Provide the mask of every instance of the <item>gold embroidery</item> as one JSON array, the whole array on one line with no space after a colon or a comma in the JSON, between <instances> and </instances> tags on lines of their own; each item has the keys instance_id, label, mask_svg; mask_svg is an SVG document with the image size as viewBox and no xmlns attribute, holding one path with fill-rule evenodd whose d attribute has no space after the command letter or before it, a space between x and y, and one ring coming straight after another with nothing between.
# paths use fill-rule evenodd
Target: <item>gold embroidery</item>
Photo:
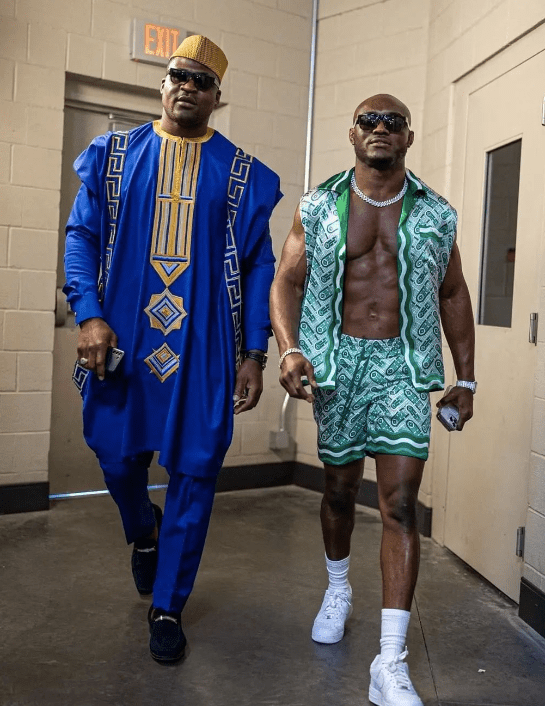
<instances>
[{"instance_id":1,"label":"gold embroidery","mask_svg":"<svg viewBox=\"0 0 545 706\"><path fill-rule=\"evenodd\" d=\"M177 136L172 135L161 128L160 124L161 120L157 120L153 122L153 128L156 134L160 137L169 139L175 141L185 141L197 143L201 143L206 142L212 137L215 132L214 128L208 127L206 132L204 136L192 138L184 138Z\"/></svg>"},{"instance_id":2,"label":"gold embroidery","mask_svg":"<svg viewBox=\"0 0 545 706\"><path fill-rule=\"evenodd\" d=\"M151 371L156 375L160 382L164 382L167 378L177 370L179 366L179 355L176 355L165 342L159 349L153 351L145 360Z\"/></svg>"},{"instance_id":3,"label":"gold embroidery","mask_svg":"<svg viewBox=\"0 0 545 706\"><path fill-rule=\"evenodd\" d=\"M183 303L183 298L172 294L167 288L160 294L155 294L151 295L150 302L148 306L145 310L150 319L151 328L160 329L166 337L172 330L181 329L181 324L187 313L184 308Z\"/></svg>"},{"instance_id":4,"label":"gold embroidery","mask_svg":"<svg viewBox=\"0 0 545 706\"><path fill-rule=\"evenodd\" d=\"M204 140L188 140L164 135L162 140L157 183L155 213L151 247L150 262L167 287L178 278L190 264L192 234L196 192L201 153L201 145Z\"/></svg>"}]
</instances>

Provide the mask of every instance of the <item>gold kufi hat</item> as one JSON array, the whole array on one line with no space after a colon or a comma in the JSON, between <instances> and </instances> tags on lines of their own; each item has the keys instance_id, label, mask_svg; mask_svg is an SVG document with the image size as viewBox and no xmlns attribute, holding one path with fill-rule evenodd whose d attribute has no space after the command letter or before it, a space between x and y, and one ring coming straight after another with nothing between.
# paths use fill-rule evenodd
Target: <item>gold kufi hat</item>
<instances>
[{"instance_id":1,"label":"gold kufi hat","mask_svg":"<svg viewBox=\"0 0 545 706\"><path fill-rule=\"evenodd\" d=\"M223 50L206 37L201 35L191 35L182 42L170 58L178 57L191 59L202 64L215 73L221 81L227 68L228 62Z\"/></svg>"}]
</instances>

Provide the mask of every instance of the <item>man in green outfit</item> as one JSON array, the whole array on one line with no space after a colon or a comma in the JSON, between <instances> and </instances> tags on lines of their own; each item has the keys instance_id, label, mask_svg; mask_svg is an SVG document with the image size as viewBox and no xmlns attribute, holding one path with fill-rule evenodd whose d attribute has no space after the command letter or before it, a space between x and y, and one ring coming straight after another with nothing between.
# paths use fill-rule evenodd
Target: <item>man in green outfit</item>
<instances>
[{"instance_id":1,"label":"man in green outfit","mask_svg":"<svg viewBox=\"0 0 545 706\"><path fill-rule=\"evenodd\" d=\"M456 211L405 167L405 156L414 139L409 109L393 96L381 94L367 99L357 107L348 136L355 150L356 167L333 177L303 196L294 218L271 293L271 317L280 352L281 382L291 396L313 403L318 430L318 454L325 467L325 489L321 512L329 585L311 633L314 641L331 644L343 638L345 623L352 611L352 593L348 577L355 499L362 477L364 456L375 456L383 534L380 554L383 582L381 650L371 666L370 701L381 706L423 706L408 676L405 642L419 563L419 542L416 520L417 496L428 451L431 415L429 392L445 387L440 328L442 323L459 380L437 406L454 405L459 409L458 430L471 418L476 385L474 375L474 328L471 304L456 243ZM307 377L312 389L305 390L302 378Z\"/></svg>"}]
</instances>

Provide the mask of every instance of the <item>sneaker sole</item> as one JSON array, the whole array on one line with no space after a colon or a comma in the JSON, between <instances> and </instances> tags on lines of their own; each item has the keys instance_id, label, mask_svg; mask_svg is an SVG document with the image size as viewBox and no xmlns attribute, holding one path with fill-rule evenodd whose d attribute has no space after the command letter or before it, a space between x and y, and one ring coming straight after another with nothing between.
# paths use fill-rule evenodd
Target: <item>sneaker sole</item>
<instances>
[{"instance_id":1,"label":"sneaker sole","mask_svg":"<svg viewBox=\"0 0 545 706\"><path fill-rule=\"evenodd\" d=\"M160 664L172 664L181 661L185 656L185 648L179 656L171 657L167 658L159 656L150 650L150 654L155 661Z\"/></svg>"},{"instance_id":2,"label":"sneaker sole","mask_svg":"<svg viewBox=\"0 0 545 706\"><path fill-rule=\"evenodd\" d=\"M369 690L369 701L376 706L383 706L382 694L379 690L370 685Z\"/></svg>"},{"instance_id":3,"label":"sneaker sole","mask_svg":"<svg viewBox=\"0 0 545 706\"><path fill-rule=\"evenodd\" d=\"M369 691L369 701L376 706L384 706L385 702L379 689L370 684ZM422 701L419 702L422 704Z\"/></svg>"},{"instance_id":4,"label":"sneaker sole","mask_svg":"<svg viewBox=\"0 0 545 706\"><path fill-rule=\"evenodd\" d=\"M344 628L336 633L330 633L326 636L321 636L318 631L313 628L311 636L313 641L322 644L334 644L342 640L344 636L345 628ZM352 614L353 610L353 606L351 606L346 619L345 624Z\"/></svg>"}]
</instances>

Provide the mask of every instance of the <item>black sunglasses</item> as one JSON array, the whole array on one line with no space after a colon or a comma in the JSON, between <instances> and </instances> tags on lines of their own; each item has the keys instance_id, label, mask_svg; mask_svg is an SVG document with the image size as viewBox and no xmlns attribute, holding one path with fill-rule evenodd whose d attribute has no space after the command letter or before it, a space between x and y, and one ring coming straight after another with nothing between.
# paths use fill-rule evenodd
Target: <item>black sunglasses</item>
<instances>
[{"instance_id":1,"label":"black sunglasses","mask_svg":"<svg viewBox=\"0 0 545 706\"><path fill-rule=\"evenodd\" d=\"M173 85L186 84L191 80L198 91L209 91L215 84L219 89L220 85L217 79L209 74L189 71L185 69L169 68L167 72Z\"/></svg>"},{"instance_id":2,"label":"black sunglasses","mask_svg":"<svg viewBox=\"0 0 545 706\"><path fill-rule=\"evenodd\" d=\"M374 130L381 121L390 133L400 133L404 127L408 125L406 117L396 114L383 114L370 112L358 115L354 123L354 127L357 123L363 131L369 131Z\"/></svg>"}]
</instances>

